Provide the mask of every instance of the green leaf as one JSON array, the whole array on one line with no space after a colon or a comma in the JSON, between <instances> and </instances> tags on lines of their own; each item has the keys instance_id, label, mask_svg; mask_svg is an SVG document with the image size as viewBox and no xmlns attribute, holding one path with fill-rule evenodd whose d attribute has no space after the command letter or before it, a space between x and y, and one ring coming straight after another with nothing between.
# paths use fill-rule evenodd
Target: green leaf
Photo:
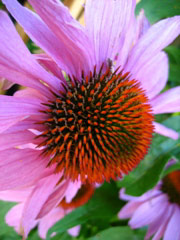
<instances>
[{"instance_id":1,"label":"green leaf","mask_svg":"<svg viewBox=\"0 0 180 240\"><path fill-rule=\"evenodd\" d=\"M88 223L93 222L100 223L105 222L109 222L110 219L115 215L116 215L120 208L122 204L118 197L118 190L114 182L110 184L106 183L103 186L97 189L92 199L86 204L74 210L74 211L67 215L52 227L48 232L48 237L54 232L58 233L62 233L70 228L74 227L74 226L88 222Z\"/></svg>"},{"instance_id":2,"label":"green leaf","mask_svg":"<svg viewBox=\"0 0 180 240\"><path fill-rule=\"evenodd\" d=\"M141 195L145 192L153 188L157 183L160 179L160 177L161 173L164 168L165 164L171 159L171 154L169 153L165 154L163 154L158 157L155 161L155 165L154 163L143 175L136 179L133 184L132 184L126 188L126 193L130 195L136 196L140 196Z\"/></svg>"},{"instance_id":3,"label":"green leaf","mask_svg":"<svg viewBox=\"0 0 180 240\"><path fill-rule=\"evenodd\" d=\"M178 0L142 0L137 4L136 11L137 15L141 9L143 9L145 10L145 14L148 19L151 23L153 23L160 20L161 19L174 16L176 15L180 15L180 1Z\"/></svg>"},{"instance_id":4,"label":"green leaf","mask_svg":"<svg viewBox=\"0 0 180 240\"><path fill-rule=\"evenodd\" d=\"M168 85L171 87L179 86L180 82L180 77L179 79L180 73L180 49L174 46L170 46L165 49L165 50L168 54L170 65L170 70L169 74Z\"/></svg>"},{"instance_id":5,"label":"green leaf","mask_svg":"<svg viewBox=\"0 0 180 240\"><path fill-rule=\"evenodd\" d=\"M176 163L172 165L163 171L162 176L163 177L172 172L173 171L180 170L180 162Z\"/></svg>"},{"instance_id":6,"label":"green leaf","mask_svg":"<svg viewBox=\"0 0 180 240\"><path fill-rule=\"evenodd\" d=\"M89 240L121 240L119 239L126 240L141 240L143 239L142 236L138 236L135 232L128 227L113 227L98 233L96 236L86 239Z\"/></svg>"}]
</instances>

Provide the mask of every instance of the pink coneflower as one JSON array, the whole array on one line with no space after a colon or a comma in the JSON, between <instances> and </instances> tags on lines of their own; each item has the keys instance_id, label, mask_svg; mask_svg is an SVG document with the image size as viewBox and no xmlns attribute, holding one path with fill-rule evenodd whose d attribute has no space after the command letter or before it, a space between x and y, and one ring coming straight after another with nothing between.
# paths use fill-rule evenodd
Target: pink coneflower
<instances>
[{"instance_id":1,"label":"pink coneflower","mask_svg":"<svg viewBox=\"0 0 180 240\"><path fill-rule=\"evenodd\" d=\"M133 197L125 194L123 188L120 193L120 198L129 202L123 207L119 213L119 219L132 218L129 222L130 227L134 229L142 227L148 225L148 231L146 235L145 239L149 239L154 234L152 240L158 240L162 238L162 236L164 240L180 240L180 230L179 226L180 220L180 169L171 173L164 177L162 181L158 183L156 187L139 197Z\"/></svg>"},{"instance_id":2,"label":"pink coneflower","mask_svg":"<svg viewBox=\"0 0 180 240\"><path fill-rule=\"evenodd\" d=\"M158 95L165 85L168 77L168 66L167 55L161 51L179 35L180 18L176 17L165 19L150 27L142 15L137 22L134 13L136 0L111 0L107 1L87 0L85 8L86 27L82 27L78 22L71 17L66 7L58 0L29 0L38 15L30 10L21 6L16 0L2 0L12 15L23 27L32 40L45 51L47 55L33 56L27 49L16 32L13 25L5 12L0 12L0 75L13 82L26 86L25 90L19 91L12 97L0 96L1 142L0 184L2 189L17 187L34 183L37 179L41 179L44 172L50 167L54 167L54 177L63 172L64 177L74 181L80 177L82 182L99 183L120 177L133 169L144 157L148 150L151 141L154 124L155 131L174 138L178 137L177 133L154 122L152 114L168 113L180 111L180 87L175 88Z\"/></svg>"},{"instance_id":3,"label":"pink coneflower","mask_svg":"<svg viewBox=\"0 0 180 240\"><path fill-rule=\"evenodd\" d=\"M67 181L62 180L58 187L57 185L47 200L42 203L42 198L46 195L43 190L37 190L37 186L33 186L14 190L9 190L0 192L0 199L6 201L19 202L6 214L6 223L10 226L14 227L17 233L21 235L25 238L27 237L31 229L33 229L37 224L38 228L39 236L44 239L46 236L48 229L52 227L55 223L61 219L67 214L71 212L74 209L84 204L89 200L92 195L94 191L94 187L87 183L83 185L79 182L69 182L67 185ZM77 226L67 231L73 236L77 236L79 234L80 226ZM61 188L61 195L58 199L56 192L60 192ZM39 181L37 185L41 184ZM53 203L57 202L56 205Z\"/></svg>"}]
</instances>

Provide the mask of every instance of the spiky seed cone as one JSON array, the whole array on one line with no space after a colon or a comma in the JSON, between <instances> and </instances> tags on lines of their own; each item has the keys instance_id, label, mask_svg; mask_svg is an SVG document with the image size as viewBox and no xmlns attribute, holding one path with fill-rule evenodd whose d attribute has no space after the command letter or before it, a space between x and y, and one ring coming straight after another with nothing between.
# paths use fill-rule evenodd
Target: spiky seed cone
<instances>
[{"instance_id":1,"label":"spiky seed cone","mask_svg":"<svg viewBox=\"0 0 180 240\"><path fill-rule=\"evenodd\" d=\"M55 100L45 104L48 108L44 112L47 116L47 120L40 123L46 126L46 131L39 136L45 139L39 146L44 146L44 153L51 155L49 165L56 164L56 172L64 171L64 176L74 181L80 176L82 183L87 180L91 183L97 182L101 183L105 180L115 179L122 176L122 172L126 174L134 168L144 157L148 150L151 141L153 129L153 118L148 100L143 91L136 80L130 80L128 73L124 74L115 72L113 74L109 68L103 75L100 70L97 74L95 69L88 78L82 75L81 83L76 79L69 78L68 84L65 88L65 92L55 96Z\"/></svg>"}]
</instances>

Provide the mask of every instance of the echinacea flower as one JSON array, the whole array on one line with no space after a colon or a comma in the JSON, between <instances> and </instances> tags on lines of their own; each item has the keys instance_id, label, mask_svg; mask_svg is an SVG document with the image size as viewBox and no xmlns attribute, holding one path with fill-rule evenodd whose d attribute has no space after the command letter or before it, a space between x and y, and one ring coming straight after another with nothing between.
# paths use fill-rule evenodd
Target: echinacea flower
<instances>
[{"instance_id":1,"label":"echinacea flower","mask_svg":"<svg viewBox=\"0 0 180 240\"><path fill-rule=\"evenodd\" d=\"M2 0L9 12L22 26L29 36L46 54L39 56L35 56L30 53L17 34L11 21L5 12L0 11L0 76L27 87L25 90L19 91L12 97L6 96L0 96L0 130L1 134L0 157L0 189L2 190L34 184L37 179L41 180L45 173L50 167L54 168L54 180L61 172L66 179L76 180L80 177L81 182L99 183L120 177L133 169L144 157L148 150L151 141L154 125L155 131L174 138L178 137L177 133L157 123L153 123L153 114L169 113L180 111L180 88L176 87L160 94L166 83L168 75L168 63L167 56L162 50L178 36L180 25L180 16L174 17L163 20L150 27L142 15L137 21L134 14L136 0L112 0L106 1L86 0L85 13L86 26L84 27L71 17L66 7L59 0L28 0L37 13L37 14L22 6L15 0Z\"/></svg>"},{"instance_id":2,"label":"echinacea flower","mask_svg":"<svg viewBox=\"0 0 180 240\"><path fill-rule=\"evenodd\" d=\"M25 188L10 190L0 192L0 199L6 201L19 202L6 214L6 223L10 226L14 227L17 233L21 235L25 238L27 237L31 229L38 225L39 236L44 239L46 236L48 229L52 227L55 223L61 219L67 214L71 212L74 209L84 204L89 200L92 195L94 191L94 187L87 183L81 186L80 182L69 182L67 185L67 181L62 180L62 181L54 190L49 196L47 200L42 203L42 195L46 195L42 189L37 190L37 186L33 186ZM77 226L67 231L73 236L77 236L79 234L80 226ZM60 192L61 188L61 195L59 198L55 192ZM57 197L57 203L55 206L53 202L56 202ZM41 184L39 181L37 185ZM39 205L41 205L41 210L39 206Z\"/></svg>"},{"instance_id":3,"label":"echinacea flower","mask_svg":"<svg viewBox=\"0 0 180 240\"><path fill-rule=\"evenodd\" d=\"M180 220L180 170L177 170L168 174L159 182L155 188L145 193L141 197L136 197L130 196L124 193L124 188L120 192L120 198L129 202L123 207L119 213L119 218L122 219L131 218L129 222L130 227L134 229L143 227L148 225L148 230L145 239L150 239L151 236L154 235L152 240L158 240L162 238L162 236L164 240L180 240L180 230L179 226Z\"/></svg>"}]
</instances>

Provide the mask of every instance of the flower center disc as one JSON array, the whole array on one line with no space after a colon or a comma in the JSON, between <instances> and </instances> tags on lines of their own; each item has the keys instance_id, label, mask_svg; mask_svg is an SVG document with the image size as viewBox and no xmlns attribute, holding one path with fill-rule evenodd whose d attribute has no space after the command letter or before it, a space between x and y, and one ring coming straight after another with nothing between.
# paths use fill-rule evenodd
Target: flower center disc
<instances>
[{"instance_id":1,"label":"flower center disc","mask_svg":"<svg viewBox=\"0 0 180 240\"><path fill-rule=\"evenodd\" d=\"M48 165L56 164L56 172L64 171L64 175L74 181L80 176L82 183L87 180L91 183L97 182L101 183L105 180L115 179L122 176L122 172L126 174L134 168L144 157L148 150L151 141L153 129L153 118L148 100L136 80L130 80L128 74L117 73L117 71L112 72L108 69L104 74L96 73L96 70L87 77L82 76L81 82L76 79L69 78L65 91L56 96L55 100L46 104L47 110L43 112L47 115L47 120L40 123L47 126L47 130L39 136L46 139L38 146L44 146L44 153L52 156Z\"/></svg>"},{"instance_id":2,"label":"flower center disc","mask_svg":"<svg viewBox=\"0 0 180 240\"><path fill-rule=\"evenodd\" d=\"M180 207L180 170L177 170L172 172L163 178L163 182L161 188L163 192L167 193L168 197L169 197L169 201L173 203L177 203Z\"/></svg>"}]
</instances>

